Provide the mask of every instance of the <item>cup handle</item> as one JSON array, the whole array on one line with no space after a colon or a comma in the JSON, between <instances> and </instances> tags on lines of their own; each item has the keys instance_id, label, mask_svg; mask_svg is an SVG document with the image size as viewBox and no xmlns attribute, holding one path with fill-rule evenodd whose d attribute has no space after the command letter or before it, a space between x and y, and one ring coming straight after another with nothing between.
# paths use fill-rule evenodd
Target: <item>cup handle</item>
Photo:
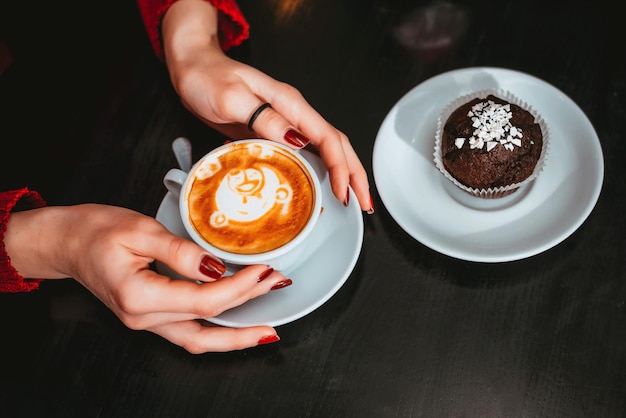
<instances>
[{"instance_id":1,"label":"cup handle","mask_svg":"<svg viewBox=\"0 0 626 418\"><path fill-rule=\"evenodd\" d=\"M175 195L177 197L179 197L182 186L187 176L186 172L180 169L172 168L166 174L163 179L163 182L168 191Z\"/></svg>"}]
</instances>

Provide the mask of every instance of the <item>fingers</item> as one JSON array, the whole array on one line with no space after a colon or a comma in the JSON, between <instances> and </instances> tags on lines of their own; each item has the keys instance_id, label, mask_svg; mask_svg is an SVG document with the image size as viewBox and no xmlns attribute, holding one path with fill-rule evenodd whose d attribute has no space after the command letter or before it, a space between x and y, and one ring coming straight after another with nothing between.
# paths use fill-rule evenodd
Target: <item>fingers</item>
<instances>
[{"instance_id":1,"label":"fingers","mask_svg":"<svg viewBox=\"0 0 626 418\"><path fill-rule=\"evenodd\" d=\"M278 289L291 285L292 281L281 273L272 269L271 267L263 265L254 265L246 268L229 277L226 277L216 282L200 286L194 297L198 304L195 311L199 313L201 318L207 318L216 316L224 311L235 307L241 305L249 300ZM206 303L210 300L209 304Z\"/></svg>"},{"instance_id":2,"label":"fingers","mask_svg":"<svg viewBox=\"0 0 626 418\"><path fill-rule=\"evenodd\" d=\"M242 304L272 290L277 290L291 284L291 280L266 265L256 265L247 267L228 277L219 277L226 271L220 260L207 253L196 244L171 233L152 218L132 215L134 229L144 231L149 238L137 240L135 234L125 234L121 246L126 248L124 252L134 254L128 267L133 274L125 279L118 281L114 292L107 296L105 291L101 296L105 302L130 329L144 329L162 324L200 318L204 319L214 317L229 309ZM158 260L190 280L171 279L148 268L150 260Z\"/></svg>"},{"instance_id":3,"label":"fingers","mask_svg":"<svg viewBox=\"0 0 626 418\"><path fill-rule=\"evenodd\" d=\"M367 173L360 160L350 143L348 139L343 133L339 132L340 137L339 142L342 146L348 167L349 183L355 194L361 209L369 214L374 213L374 206L370 191ZM329 147L320 150L320 154L324 161L330 161L333 157L334 153L336 153L334 144L332 142ZM344 186L342 182L337 182L339 175L330 178L332 188L335 195L341 191ZM346 199L342 202L347 206L349 202L349 194L346 190Z\"/></svg>"},{"instance_id":4,"label":"fingers","mask_svg":"<svg viewBox=\"0 0 626 418\"><path fill-rule=\"evenodd\" d=\"M280 340L273 327L261 326L237 329L231 328L216 327L203 324L197 321L184 321L182 322L170 323L155 327L149 330L182 347L189 352L193 354L199 354L209 352L224 352L243 349L255 346L261 344L265 344Z\"/></svg>"},{"instance_id":5,"label":"fingers","mask_svg":"<svg viewBox=\"0 0 626 418\"><path fill-rule=\"evenodd\" d=\"M317 149L324 148L324 153L320 153L329 172L333 194L341 201L347 204L346 199L348 195L347 184L352 187L362 210L370 214L374 212L374 206L370 192L367 174L358 156L352 147L347 137L337 130L337 144L343 144L342 148L345 156L345 160L341 158L341 153L337 153L332 141L325 141L332 146L322 146L316 145ZM251 133L244 124L235 123L229 124L220 124L207 121L204 122L230 139L244 139L258 136L274 140L295 148L301 148L301 144L308 142L308 137L297 139L297 131L288 129L283 136L284 141L271 137L272 133ZM263 131L263 122L259 122L258 118L265 119L260 115L254 120L253 128L259 126L258 130ZM279 131L285 126L291 126L285 118L273 131ZM341 168L347 162L347 170ZM270 110L265 108L263 114ZM278 117L273 117L276 122Z\"/></svg>"},{"instance_id":6,"label":"fingers","mask_svg":"<svg viewBox=\"0 0 626 418\"><path fill-rule=\"evenodd\" d=\"M369 190L369 183L366 171L346 135L339 131L324 119L305 99L298 90L288 84L261 77L249 77L251 87L259 99L255 106L250 109L248 123L259 136L279 142L296 149L300 149L311 143L320 150L320 155L329 171L332 190L337 199L347 206L349 202L349 192L348 185L352 186L362 210L373 213L373 204ZM270 103L271 107L263 107L265 103Z\"/></svg>"},{"instance_id":7,"label":"fingers","mask_svg":"<svg viewBox=\"0 0 626 418\"><path fill-rule=\"evenodd\" d=\"M291 93L295 96L293 104L300 99L301 106L283 105L283 100L277 100L277 104L264 109L254 120L253 129L263 137L271 139L297 149L303 148L310 142L318 148L322 159L329 172L332 192L346 207L349 203L349 191L348 184L352 186L362 210L373 214L373 202L370 194L367 174L359 158L346 135L339 131L323 119L299 94ZM299 108L300 113L293 111Z\"/></svg>"},{"instance_id":8,"label":"fingers","mask_svg":"<svg viewBox=\"0 0 626 418\"><path fill-rule=\"evenodd\" d=\"M306 101L302 95L294 88L286 84L274 80L270 81L265 80L265 83L259 83L258 89L267 94L257 93L258 98L265 98L265 102L260 99L256 106L251 110L247 122L249 126L253 117L255 117L251 128L260 136L283 144L295 149L303 148L312 140L299 130L302 120L312 120L311 124L320 123L330 126ZM265 108L257 115L253 112L260 108L265 103L270 103L271 107ZM271 91L264 92L269 84L271 87ZM313 144L318 145L317 136Z\"/></svg>"},{"instance_id":9,"label":"fingers","mask_svg":"<svg viewBox=\"0 0 626 418\"><path fill-rule=\"evenodd\" d=\"M272 290L277 290L291 284L291 280L265 265L254 265L246 268L229 277L225 277L218 281L200 284L192 281L167 278L149 269L143 270L132 280L125 281L118 290L116 313L125 325L132 329L144 329L166 323L195 319L205 319L217 316L226 310L233 308Z\"/></svg>"},{"instance_id":10,"label":"fingers","mask_svg":"<svg viewBox=\"0 0 626 418\"><path fill-rule=\"evenodd\" d=\"M146 253L151 255L155 258L167 265L181 275L188 278L205 282L219 280L227 270L224 263L218 258L209 253L193 242L163 231L163 236L151 240L145 244L148 248L145 249Z\"/></svg>"}]
</instances>

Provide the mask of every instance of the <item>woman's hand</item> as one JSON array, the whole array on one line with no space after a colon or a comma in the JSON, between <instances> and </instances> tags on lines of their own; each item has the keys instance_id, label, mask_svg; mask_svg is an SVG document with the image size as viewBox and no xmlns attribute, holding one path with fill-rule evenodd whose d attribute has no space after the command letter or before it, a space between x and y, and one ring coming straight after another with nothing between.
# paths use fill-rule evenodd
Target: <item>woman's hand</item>
<instances>
[{"instance_id":1,"label":"woman's hand","mask_svg":"<svg viewBox=\"0 0 626 418\"><path fill-rule=\"evenodd\" d=\"M333 194L346 206L349 202L348 185L352 186L362 210L372 213L374 209L366 171L346 135L334 127L312 108L296 88L272 78L257 69L227 57L220 48L217 35L217 12L210 3L202 0L179 0L170 7L163 19L162 29L165 58L173 85L186 108L201 120L233 139L247 138L252 136L247 127L254 112L264 103L272 105L263 110L254 121L252 127L256 135L300 149L310 143L317 148L329 172Z\"/></svg>"},{"instance_id":2,"label":"woman's hand","mask_svg":"<svg viewBox=\"0 0 626 418\"><path fill-rule=\"evenodd\" d=\"M209 326L196 320L212 317L256 297L291 284L291 280L267 266L259 265L249 267L229 277L221 277L225 270L221 261L207 253L194 243L174 235L154 219L131 210L112 206L88 204L66 207L47 207L12 214L7 225L5 244L13 266L22 276L32 278L74 278L88 289L116 314L125 325L132 329L150 331L161 336L193 353L237 350L279 340L274 328L267 326L258 326L239 329ZM156 273L149 267L154 260L159 260L183 276L199 282L172 279Z\"/></svg>"}]
</instances>

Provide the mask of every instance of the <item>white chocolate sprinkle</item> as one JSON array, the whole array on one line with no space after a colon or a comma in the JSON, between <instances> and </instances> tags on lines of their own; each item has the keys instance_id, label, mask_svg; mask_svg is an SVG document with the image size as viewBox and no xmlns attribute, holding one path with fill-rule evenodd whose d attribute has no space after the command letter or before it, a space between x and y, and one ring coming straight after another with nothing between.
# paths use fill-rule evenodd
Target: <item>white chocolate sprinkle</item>
<instances>
[{"instance_id":1,"label":"white chocolate sprinkle","mask_svg":"<svg viewBox=\"0 0 626 418\"><path fill-rule=\"evenodd\" d=\"M470 149L482 149L487 143L487 151L490 151L499 144L503 145L505 149L512 151L515 146L521 147L522 130L510 124L510 120L512 117L509 104L498 104L490 100L476 103L466 115L472 119L472 125L475 129L472 136L469 139ZM456 148L461 148L465 142L465 138L456 138L455 142Z\"/></svg>"}]
</instances>

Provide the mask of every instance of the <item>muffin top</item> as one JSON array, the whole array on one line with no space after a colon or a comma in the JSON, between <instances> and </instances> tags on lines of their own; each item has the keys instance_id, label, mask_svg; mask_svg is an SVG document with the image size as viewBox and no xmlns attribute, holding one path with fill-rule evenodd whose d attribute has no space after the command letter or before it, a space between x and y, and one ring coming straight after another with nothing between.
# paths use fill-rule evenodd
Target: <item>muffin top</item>
<instances>
[{"instance_id":1,"label":"muffin top","mask_svg":"<svg viewBox=\"0 0 626 418\"><path fill-rule=\"evenodd\" d=\"M530 112L514 104L493 95L489 95L485 98L476 98L462 105L452 112L444 124L441 141L441 149L443 165L450 175L466 186L477 189L497 188L521 182L532 174L541 155L543 144L543 137L541 127Z\"/></svg>"}]
</instances>

